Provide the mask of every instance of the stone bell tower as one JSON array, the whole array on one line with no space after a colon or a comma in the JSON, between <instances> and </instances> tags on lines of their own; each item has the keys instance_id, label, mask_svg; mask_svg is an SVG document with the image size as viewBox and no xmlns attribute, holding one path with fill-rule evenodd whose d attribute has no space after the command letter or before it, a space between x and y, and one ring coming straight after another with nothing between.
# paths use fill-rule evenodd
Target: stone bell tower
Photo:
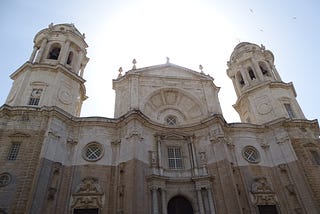
<instances>
[{"instance_id":1,"label":"stone bell tower","mask_svg":"<svg viewBox=\"0 0 320 214\"><path fill-rule=\"evenodd\" d=\"M242 122L261 124L283 117L287 118L306 119L296 99L296 93L292 83L284 83L281 79L274 65L274 56L271 51L265 49L263 45L259 46L251 43L244 42L237 45L231 55L228 65L227 74L232 80L238 98L234 107L239 114Z\"/></svg>"},{"instance_id":2,"label":"stone bell tower","mask_svg":"<svg viewBox=\"0 0 320 214\"><path fill-rule=\"evenodd\" d=\"M82 103L86 98L85 80L82 78L85 66L89 60L86 56L87 52L86 49L88 46L84 39L84 35L77 30L73 24L58 24L56 25L50 24L48 28L44 29L37 33L34 39L34 48L29 60L10 76L14 80L13 85L6 101L6 105L17 106L30 106L34 107L49 106L56 106L75 116L80 116Z\"/></svg>"}]
</instances>

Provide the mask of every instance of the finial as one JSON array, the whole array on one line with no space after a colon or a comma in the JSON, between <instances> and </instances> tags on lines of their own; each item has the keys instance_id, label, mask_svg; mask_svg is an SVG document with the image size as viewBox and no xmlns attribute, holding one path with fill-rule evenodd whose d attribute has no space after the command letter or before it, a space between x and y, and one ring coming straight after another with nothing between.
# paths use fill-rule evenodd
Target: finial
<instances>
[{"instance_id":1,"label":"finial","mask_svg":"<svg viewBox=\"0 0 320 214\"><path fill-rule=\"evenodd\" d=\"M166 57L166 64L169 64L170 62L170 58L168 57Z\"/></svg>"},{"instance_id":2,"label":"finial","mask_svg":"<svg viewBox=\"0 0 320 214\"><path fill-rule=\"evenodd\" d=\"M136 59L133 59L132 64L133 62L133 66L132 69L135 70L136 68L136 63L137 63Z\"/></svg>"},{"instance_id":3,"label":"finial","mask_svg":"<svg viewBox=\"0 0 320 214\"><path fill-rule=\"evenodd\" d=\"M203 67L200 63L199 68L202 74L205 73L203 71Z\"/></svg>"},{"instance_id":4,"label":"finial","mask_svg":"<svg viewBox=\"0 0 320 214\"><path fill-rule=\"evenodd\" d=\"M118 71L119 71L118 78L122 76L122 72L123 70L121 66Z\"/></svg>"}]
</instances>

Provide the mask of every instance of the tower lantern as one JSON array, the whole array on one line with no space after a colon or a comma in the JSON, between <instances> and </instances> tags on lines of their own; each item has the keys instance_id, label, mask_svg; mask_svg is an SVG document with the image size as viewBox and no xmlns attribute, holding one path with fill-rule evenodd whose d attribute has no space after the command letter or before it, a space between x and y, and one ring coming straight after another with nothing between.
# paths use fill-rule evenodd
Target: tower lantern
<instances>
[{"instance_id":1,"label":"tower lantern","mask_svg":"<svg viewBox=\"0 0 320 214\"><path fill-rule=\"evenodd\" d=\"M45 29L37 33L34 39L34 48L29 60L15 72L11 76L14 82L5 104L13 106L31 106L35 107L48 106L56 106L75 116L79 116L81 110L82 102L87 98L85 94L86 93L83 76L84 69L88 61L86 48L88 47L84 39L84 35L79 32L73 24L59 24L55 25L51 24Z\"/></svg>"},{"instance_id":2,"label":"tower lantern","mask_svg":"<svg viewBox=\"0 0 320 214\"><path fill-rule=\"evenodd\" d=\"M238 98L236 103L234 106L240 116L242 122L262 124L282 117L302 119L305 119L304 115L296 99L296 93L292 83L284 83L274 65L274 56L271 51L265 49L263 45L259 46L251 43L244 42L237 45L231 55L228 65L227 74L232 80Z\"/></svg>"}]
</instances>

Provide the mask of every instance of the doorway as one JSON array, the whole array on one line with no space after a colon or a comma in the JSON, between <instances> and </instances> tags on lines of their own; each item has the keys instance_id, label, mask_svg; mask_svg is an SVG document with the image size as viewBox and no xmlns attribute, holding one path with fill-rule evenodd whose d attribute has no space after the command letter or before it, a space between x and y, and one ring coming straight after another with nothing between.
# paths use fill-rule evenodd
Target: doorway
<instances>
[{"instance_id":1,"label":"doorway","mask_svg":"<svg viewBox=\"0 0 320 214\"><path fill-rule=\"evenodd\" d=\"M74 209L74 210L73 214L99 214L99 209L97 208L92 208L90 209Z\"/></svg>"},{"instance_id":2,"label":"doorway","mask_svg":"<svg viewBox=\"0 0 320 214\"><path fill-rule=\"evenodd\" d=\"M258 205L259 213L262 214L278 214L277 207L274 205Z\"/></svg>"},{"instance_id":3,"label":"doorway","mask_svg":"<svg viewBox=\"0 0 320 214\"><path fill-rule=\"evenodd\" d=\"M192 214L194 213L193 210L191 203L185 198L181 196L175 196L169 201L167 210L168 212L168 214Z\"/></svg>"}]
</instances>

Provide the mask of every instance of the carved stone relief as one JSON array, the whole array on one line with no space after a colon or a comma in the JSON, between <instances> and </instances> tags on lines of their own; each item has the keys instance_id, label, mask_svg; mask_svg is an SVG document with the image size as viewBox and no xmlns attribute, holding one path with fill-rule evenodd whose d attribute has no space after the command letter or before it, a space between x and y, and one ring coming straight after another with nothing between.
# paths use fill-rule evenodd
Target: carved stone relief
<instances>
[{"instance_id":1,"label":"carved stone relief","mask_svg":"<svg viewBox=\"0 0 320 214\"><path fill-rule=\"evenodd\" d=\"M75 192L75 193L72 194L72 208L101 208L103 204L103 198L104 194L103 191L98 183L98 179L91 177L87 177L81 180L83 181L79 185Z\"/></svg>"},{"instance_id":2,"label":"carved stone relief","mask_svg":"<svg viewBox=\"0 0 320 214\"><path fill-rule=\"evenodd\" d=\"M254 179L254 180L251 187L251 192L252 200L253 204L258 205L273 205L277 204L277 199L275 194L267 180L266 177L258 177Z\"/></svg>"}]
</instances>

